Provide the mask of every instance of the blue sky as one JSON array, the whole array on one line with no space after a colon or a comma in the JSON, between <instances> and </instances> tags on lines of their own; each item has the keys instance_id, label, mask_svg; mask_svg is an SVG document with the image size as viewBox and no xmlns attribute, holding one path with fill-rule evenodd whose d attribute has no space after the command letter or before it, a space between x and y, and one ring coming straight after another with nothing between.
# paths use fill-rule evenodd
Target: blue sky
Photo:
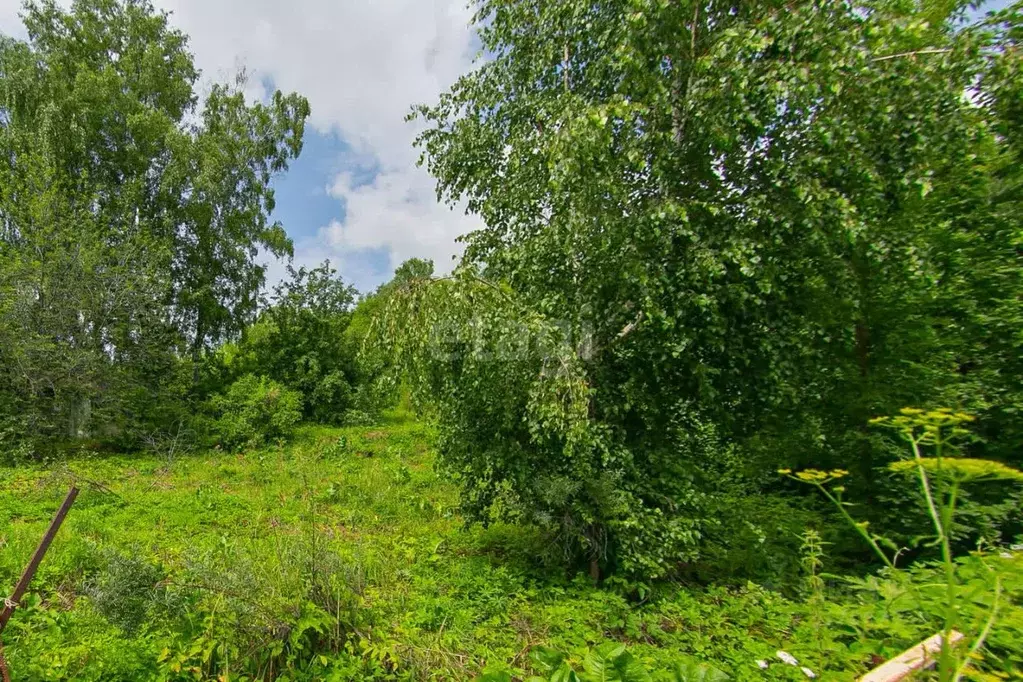
<instances>
[{"instance_id":1,"label":"blue sky","mask_svg":"<svg viewBox=\"0 0 1023 682\"><path fill-rule=\"evenodd\" d=\"M333 220L344 220L344 204L328 195L326 179L339 173L343 166L343 159L350 151L347 145L334 134L324 134L311 129L306 135L303 151L299 158L291 163L290 170L273 181L277 206L274 217L284 223L292 237L297 239L313 237L317 229Z\"/></svg>"},{"instance_id":2,"label":"blue sky","mask_svg":"<svg viewBox=\"0 0 1023 682\"><path fill-rule=\"evenodd\" d=\"M273 218L281 222L294 241L305 246L304 256L315 259L317 235L321 228L332 223L344 223L346 218L346 202L329 195L327 182L345 169L345 161L353 152L336 133L324 133L311 128L306 135L302 155L290 165L289 171L274 180L275 197L277 205ZM393 270L388 249L384 246L360 250L357 269L349 262L349 272L343 273L347 279L359 279L357 286L364 291L387 279ZM364 173L363 181L370 182L376 174L371 170ZM325 249L323 255L324 259L338 256Z\"/></svg>"}]
</instances>

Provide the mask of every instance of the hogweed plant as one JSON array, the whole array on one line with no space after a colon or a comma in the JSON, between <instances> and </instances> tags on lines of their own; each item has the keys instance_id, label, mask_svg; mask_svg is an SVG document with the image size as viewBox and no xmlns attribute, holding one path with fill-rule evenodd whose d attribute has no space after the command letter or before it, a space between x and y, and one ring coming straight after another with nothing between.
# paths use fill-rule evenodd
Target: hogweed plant
<instances>
[{"instance_id":1,"label":"hogweed plant","mask_svg":"<svg viewBox=\"0 0 1023 682\"><path fill-rule=\"evenodd\" d=\"M964 655L958 654L950 644L959 613L960 582L952 549L952 534L961 487L966 483L997 480L1023 481L1023 473L999 462L961 457L958 444L971 437L966 425L974 420L971 415L946 409L930 410L903 408L898 416L880 417L870 421L873 425L894 430L909 446L906 457L891 464L889 470L913 475L917 479L933 529L931 545L940 548L944 580L938 587L943 589L941 603L943 612L942 647L937 664L940 682L957 682L962 679L971 660L978 656L997 619L1001 594L1001 580L994 574L994 593L989 614ZM888 539L871 531L867 522L856 520L849 512L850 504L842 499L844 486L832 484L848 475L847 471L839 469L829 471L807 470L796 472L783 468L780 473L794 480L816 487L838 510L841 515L867 543L890 571L897 576L903 571L896 565L903 549ZM918 595L921 588L913 588Z\"/></svg>"}]
</instances>

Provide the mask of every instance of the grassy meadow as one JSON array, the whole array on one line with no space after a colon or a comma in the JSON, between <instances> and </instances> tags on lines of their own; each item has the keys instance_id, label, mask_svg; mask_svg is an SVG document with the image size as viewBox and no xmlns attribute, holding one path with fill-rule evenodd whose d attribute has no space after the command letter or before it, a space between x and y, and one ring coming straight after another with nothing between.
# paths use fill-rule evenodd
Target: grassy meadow
<instances>
[{"instance_id":1,"label":"grassy meadow","mask_svg":"<svg viewBox=\"0 0 1023 682\"><path fill-rule=\"evenodd\" d=\"M830 585L822 595L795 588L787 596L753 585L707 588L678 584L594 586L587 576L570 576L544 563L551 547L524 528L499 524L467 528L457 512L456 486L435 471L431 428L395 412L379 426L342 428L304 427L291 444L235 454L214 451L174 456L77 454L64 461L0 470L0 582L10 590L72 480L83 490L36 578L26 608L17 611L4 636L8 661L17 680L471 679L486 673L522 678L541 671L537 652L558 651L582 671L591 652L622 644L655 678L690 658L711 662L734 679L806 679L804 672L777 659L783 649L824 679L847 679L931 633L936 624L924 611L900 608L898 584L873 578L856 585ZM1019 605L1008 605L988 656L1008 656L1022 633ZM1002 587L1018 601L1023 559L995 557L1017 582ZM974 556L963 570L981 572ZM766 671L756 661L772 661ZM915 576L926 583L926 569Z\"/></svg>"}]
</instances>

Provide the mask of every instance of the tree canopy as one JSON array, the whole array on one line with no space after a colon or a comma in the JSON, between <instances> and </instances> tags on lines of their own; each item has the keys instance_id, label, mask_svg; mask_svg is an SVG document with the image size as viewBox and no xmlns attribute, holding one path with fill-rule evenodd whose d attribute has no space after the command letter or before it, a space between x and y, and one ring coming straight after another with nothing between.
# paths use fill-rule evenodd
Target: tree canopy
<instances>
[{"instance_id":1,"label":"tree canopy","mask_svg":"<svg viewBox=\"0 0 1023 682\"><path fill-rule=\"evenodd\" d=\"M189 351L195 364L204 350L237 332L254 316L266 269L256 258L261 250L277 255L289 254L292 246L281 225L269 219L275 204L270 182L300 151L309 105L300 95L275 93L268 102L246 102L237 84L215 86L201 104L196 93L197 72L184 35L145 0L76 0L67 10L51 0L25 4L26 42L0 36L0 297L0 437L96 436L99 424L110 435L175 421L189 390L189 371L178 359Z\"/></svg>"},{"instance_id":2,"label":"tree canopy","mask_svg":"<svg viewBox=\"0 0 1023 682\"><path fill-rule=\"evenodd\" d=\"M873 472L891 458L889 442L865 427L869 418L910 405L955 406L985 414L990 454L1018 460L1019 373L1020 221L1010 206L1018 177L1015 106L1019 96L1019 5L979 23L964 25L967 3L861 2L534 2L483 0L475 20L487 59L433 104L413 113L430 127L418 140L442 197L466 201L486 226L468 237L463 271L453 282L429 284L407 300L389 334L407 333L393 347L413 349L408 365L441 407L446 460L461 478L475 518L518 513L562 529L567 544L603 565L654 575L670 572L716 524L706 473L732 447L739 447L749 472L782 465L854 468L871 497Z\"/></svg>"}]
</instances>

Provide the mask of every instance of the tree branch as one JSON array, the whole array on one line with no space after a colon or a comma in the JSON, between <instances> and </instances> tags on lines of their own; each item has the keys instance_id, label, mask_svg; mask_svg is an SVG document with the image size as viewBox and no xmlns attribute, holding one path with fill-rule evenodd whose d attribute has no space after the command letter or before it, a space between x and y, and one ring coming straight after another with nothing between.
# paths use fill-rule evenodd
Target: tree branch
<instances>
[{"instance_id":1,"label":"tree branch","mask_svg":"<svg viewBox=\"0 0 1023 682\"><path fill-rule=\"evenodd\" d=\"M637 326L643 319L644 316L643 311L639 311L635 319L626 325L615 337L615 341L618 341L632 333Z\"/></svg>"},{"instance_id":2,"label":"tree branch","mask_svg":"<svg viewBox=\"0 0 1023 682\"><path fill-rule=\"evenodd\" d=\"M899 53L872 58L870 62L877 62L906 57L913 57L919 55L944 54L954 51L950 48L935 48L933 49L926 49Z\"/></svg>"}]
</instances>

